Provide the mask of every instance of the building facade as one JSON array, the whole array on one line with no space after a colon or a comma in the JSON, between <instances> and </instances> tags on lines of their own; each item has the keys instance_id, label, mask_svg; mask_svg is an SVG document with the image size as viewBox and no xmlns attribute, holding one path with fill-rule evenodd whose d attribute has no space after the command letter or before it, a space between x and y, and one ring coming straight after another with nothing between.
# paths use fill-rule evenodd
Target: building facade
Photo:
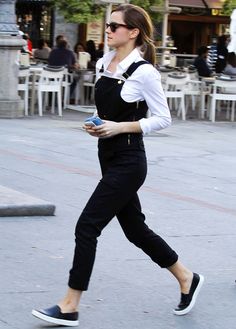
<instances>
[{"instance_id":1,"label":"building facade","mask_svg":"<svg viewBox=\"0 0 236 329\"><path fill-rule=\"evenodd\" d=\"M222 1L210 0L169 0L169 6L176 6L182 9L180 14L170 14L168 18L168 34L172 36L174 43L178 53L195 54L201 45L209 45L212 43L212 39L220 35L229 33L230 17L221 15Z\"/></svg>"},{"instance_id":2,"label":"building facade","mask_svg":"<svg viewBox=\"0 0 236 329\"><path fill-rule=\"evenodd\" d=\"M91 39L97 44L103 41L103 22L92 22L89 24L77 24L65 22L64 17L54 8L50 6L49 1L45 0L17 0L15 7L17 23L18 26L21 31L28 34L33 44L33 48L36 48L38 44L38 40L42 38L46 40L49 46L53 47L55 43L55 37L60 34L65 35L68 41L71 50L78 41L85 43L86 40Z\"/></svg>"},{"instance_id":3,"label":"building facade","mask_svg":"<svg viewBox=\"0 0 236 329\"><path fill-rule=\"evenodd\" d=\"M168 33L174 41L174 46L177 47L177 52L181 54L195 54L199 46L204 45L210 45L213 37L228 33L230 22L230 17L221 15L222 1L218 0L169 0L169 6L176 6L182 9L180 14L169 14L168 19ZM98 29L92 29L92 35L88 24L69 24L64 21L63 17L50 6L48 1L44 0L16 0L16 11L17 23L19 27L24 33L28 33L33 43L33 48L37 48L37 41L41 38L47 40L50 47L54 45L55 35L62 34L66 35L71 48L78 40L84 43L88 38L95 38L94 42L99 43L98 39L103 37L103 30L100 23L99 28L99 35L93 32Z\"/></svg>"},{"instance_id":4,"label":"building facade","mask_svg":"<svg viewBox=\"0 0 236 329\"><path fill-rule=\"evenodd\" d=\"M52 37L53 39L54 23L54 11L49 5L48 1L34 0L17 0L16 3L15 8L17 24L22 32L27 33L32 41L34 49L37 45L37 41L41 38L44 38L48 43L51 46L53 42Z\"/></svg>"}]
</instances>

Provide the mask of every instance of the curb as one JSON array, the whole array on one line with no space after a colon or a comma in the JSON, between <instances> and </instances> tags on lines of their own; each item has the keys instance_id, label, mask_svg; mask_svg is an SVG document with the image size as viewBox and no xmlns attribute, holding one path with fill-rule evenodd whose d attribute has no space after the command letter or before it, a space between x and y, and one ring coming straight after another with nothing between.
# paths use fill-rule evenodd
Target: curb
<instances>
[{"instance_id":1,"label":"curb","mask_svg":"<svg viewBox=\"0 0 236 329\"><path fill-rule=\"evenodd\" d=\"M9 188L0 185L0 217L25 216L53 216L56 208L55 205L48 202L31 196Z\"/></svg>"}]
</instances>

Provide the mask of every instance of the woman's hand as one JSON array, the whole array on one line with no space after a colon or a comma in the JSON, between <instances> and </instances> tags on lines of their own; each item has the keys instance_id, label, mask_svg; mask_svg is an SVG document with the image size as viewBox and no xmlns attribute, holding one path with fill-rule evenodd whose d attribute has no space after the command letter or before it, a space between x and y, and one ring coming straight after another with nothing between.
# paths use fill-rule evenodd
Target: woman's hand
<instances>
[{"instance_id":1,"label":"woman's hand","mask_svg":"<svg viewBox=\"0 0 236 329\"><path fill-rule=\"evenodd\" d=\"M111 121L104 121L104 124L96 126L86 125L83 126L83 130L84 129L92 136L100 138L108 138L116 135L121 133L121 124L123 123L119 123Z\"/></svg>"},{"instance_id":2,"label":"woman's hand","mask_svg":"<svg viewBox=\"0 0 236 329\"><path fill-rule=\"evenodd\" d=\"M107 121L103 120L104 124L96 126L86 125L83 126L83 130L84 129L92 136L100 138L109 138L122 133L142 133L141 127L140 126L139 121L127 122L121 122Z\"/></svg>"}]
</instances>

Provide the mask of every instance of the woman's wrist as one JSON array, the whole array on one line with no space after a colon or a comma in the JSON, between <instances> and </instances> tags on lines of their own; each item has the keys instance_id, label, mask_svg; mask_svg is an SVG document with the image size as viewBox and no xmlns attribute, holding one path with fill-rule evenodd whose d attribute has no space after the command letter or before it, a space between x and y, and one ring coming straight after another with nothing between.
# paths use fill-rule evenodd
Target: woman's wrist
<instances>
[{"instance_id":1,"label":"woman's wrist","mask_svg":"<svg viewBox=\"0 0 236 329\"><path fill-rule=\"evenodd\" d=\"M118 133L142 133L142 132L139 121L136 121L132 122L122 122L118 123L120 132Z\"/></svg>"}]
</instances>

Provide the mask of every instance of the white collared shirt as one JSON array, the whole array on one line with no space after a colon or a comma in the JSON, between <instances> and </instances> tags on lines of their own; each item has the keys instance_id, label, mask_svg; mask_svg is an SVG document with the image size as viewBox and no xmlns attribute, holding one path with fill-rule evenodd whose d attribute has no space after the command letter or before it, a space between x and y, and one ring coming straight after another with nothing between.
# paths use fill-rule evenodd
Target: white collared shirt
<instances>
[{"instance_id":1,"label":"white collared shirt","mask_svg":"<svg viewBox=\"0 0 236 329\"><path fill-rule=\"evenodd\" d=\"M139 122L143 133L146 134L154 130L160 130L168 127L171 123L171 118L169 108L167 102L161 83L161 78L159 72L155 69L153 65L147 64L143 64L136 69L128 79L125 79L122 75L133 62L138 62L143 60L137 48L135 48L128 56L117 65L116 73L109 72L107 69L111 61L115 54L115 50L105 54L102 58L97 61L96 68L97 80L101 75L122 80L126 81L124 82L121 92L121 96L124 101L128 103L146 100L147 105L150 113L150 117L140 119ZM103 65L104 72L99 72Z\"/></svg>"}]
</instances>

